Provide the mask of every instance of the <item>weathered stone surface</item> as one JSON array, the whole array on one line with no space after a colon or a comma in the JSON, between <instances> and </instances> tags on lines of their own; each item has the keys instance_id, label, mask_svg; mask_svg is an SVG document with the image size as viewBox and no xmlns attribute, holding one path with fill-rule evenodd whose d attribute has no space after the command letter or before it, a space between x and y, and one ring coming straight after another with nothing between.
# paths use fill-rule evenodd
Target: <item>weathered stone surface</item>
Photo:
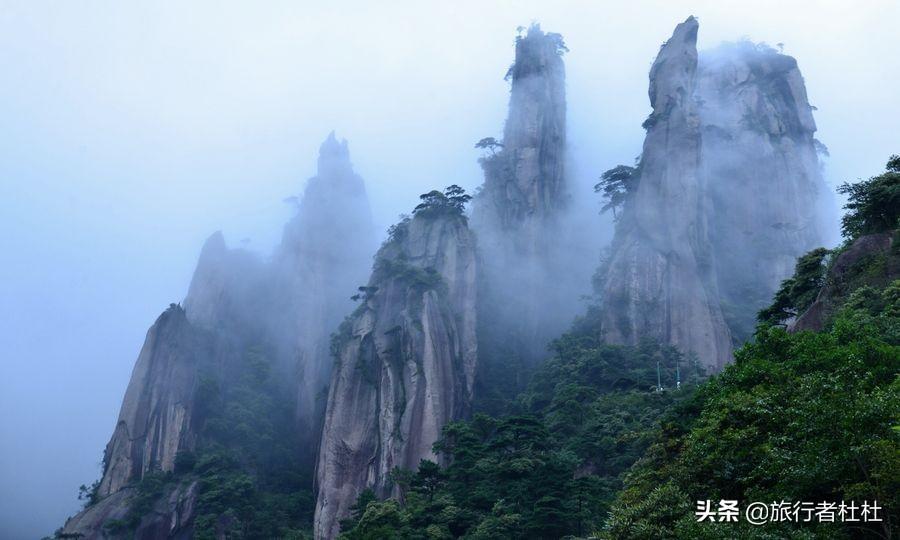
<instances>
[{"instance_id":1,"label":"weathered stone surface","mask_svg":"<svg viewBox=\"0 0 900 540\"><path fill-rule=\"evenodd\" d=\"M709 200L710 235L719 290L729 328L742 340L748 338L756 326L754 314L767 305L782 280L790 276L797 257L825 243L823 217L831 214L824 209L830 200L830 193L822 177L817 155L816 127L802 77L795 60L763 45L741 42L701 53L695 93L701 122L701 165Z\"/></svg>"},{"instance_id":2,"label":"weathered stone surface","mask_svg":"<svg viewBox=\"0 0 900 540\"><path fill-rule=\"evenodd\" d=\"M477 235L484 262L482 276L484 298L483 317L494 334L488 341L502 339L507 349L526 363L533 363L543 356L547 342L569 324L579 308L578 299L583 292L572 284L584 285L589 280L587 271L596 261L584 265L585 275L579 275L574 265L564 263L573 259L571 251L565 251L570 235L562 221L568 206L568 187L565 173L566 151L566 117L565 72L562 56L566 49L560 35L544 32L536 25L516 41L515 61L508 74L511 84L509 109L500 150L483 158L484 184L473 203L472 226Z\"/></svg>"},{"instance_id":3,"label":"weathered stone surface","mask_svg":"<svg viewBox=\"0 0 900 540\"><path fill-rule=\"evenodd\" d=\"M64 526L62 532L70 535L81 534L85 540L115 540L127 538L137 540L156 540L160 539L187 540L193 538L193 520L197 494L197 482L191 482L177 487L156 502L151 511L144 515L135 531L119 531L104 526L106 523L126 520L131 498L136 495L135 488L124 488L101 500L84 511L69 519Z\"/></svg>"},{"instance_id":4,"label":"weathered stone surface","mask_svg":"<svg viewBox=\"0 0 900 540\"><path fill-rule=\"evenodd\" d=\"M749 337L755 325L755 313L767 304L780 282L791 275L796 258L825 241L822 222L827 190L820 173L814 134L816 128L796 60L766 47L749 43L727 44L698 56L696 46L698 23L693 17L678 26L671 39L664 44L650 72L650 99L653 111L645 124L647 131L635 190L625 205L602 290L602 329L610 342L632 344L643 337L653 337L695 355L708 370L715 372L731 361L733 344Z\"/></svg>"},{"instance_id":5,"label":"weathered stone surface","mask_svg":"<svg viewBox=\"0 0 900 540\"><path fill-rule=\"evenodd\" d=\"M317 469L318 497L314 529L318 538L336 538L340 522L363 488L370 487L383 496L393 493L388 474L396 467L415 471L421 459L437 460L431 446L438 440L441 429L449 421L463 417L469 410L476 366L476 263L474 238L466 226L465 218L457 215L417 216L400 227L379 252L364 302L344 324L336 340L337 364L332 378Z\"/></svg>"},{"instance_id":6,"label":"weathered stone surface","mask_svg":"<svg viewBox=\"0 0 900 540\"><path fill-rule=\"evenodd\" d=\"M663 46L651 69L649 96L653 111L645 124L648 128L643 150L639 183L633 200L620 224L608 273L603 288L602 326L606 339L614 343L636 344L643 337L654 337L697 355L706 366L717 369L731 360L731 338L720 308L710 260L705 196L700 175L700 123L693 98L696 80L697 62L696 42L698 22L692 17L677 26L671 38Z\"/></svg>"},{"instance_id":7,"label":"weathered stone surface","mask_svg":"<svg viewBox=\"0 0 900 540\"><path fill-rule=\"evenodd\" d=\"M196 435L192 428L198 365L211 356L212 348L209 336L190 325L181 306L172 306L160 316L148 332L144 345L136 363L123 401L116 428L104 454L105 468L99 491L100 496L107 496L140 479L148 470L155 469L170 471L174 469L175 456L178 451L192 448Z\"/></svg>"}]
</instances>

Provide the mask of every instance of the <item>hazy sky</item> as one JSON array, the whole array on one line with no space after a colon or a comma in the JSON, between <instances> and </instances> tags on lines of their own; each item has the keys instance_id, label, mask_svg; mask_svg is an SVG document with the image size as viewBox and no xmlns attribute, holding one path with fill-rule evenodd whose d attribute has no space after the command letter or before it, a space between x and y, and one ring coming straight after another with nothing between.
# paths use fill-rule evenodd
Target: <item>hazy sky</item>
<instances>
[{"instance_id":1,"label":"hazy sky","mask_svg":"<svg viewBox=\"0 0 900 540\"><path fill-rule=\"evenodd\" d=\"M127 381L148 326L169 303L183 299L203 239L222 228L230 244L268 250L290 213L283 199L299 192L314 170L318 146L332 128L348 139L356 171L366 180L379 228L384 229L424 191L454 183L474 189L481 181L474 141L501 134L509 91L503 76L512 59L515 27L539 20L545 30L563 33L568 47L569 133L577 182L586 186L606 168L633 160L643 141L641 123L648 113L647 72L659 46L688 14L699 16L701 48L744 36L777 44L799 60L819 127L818 137L831 149L825 172L830 184L880 173L889 154L899 152L900 1L600 1L327 2L53 2L0 0L0 324L0 537L16 539L48 535L78 508L77 485L97 479L102 451L112 431Z\"/></svg>"}]
</instances>

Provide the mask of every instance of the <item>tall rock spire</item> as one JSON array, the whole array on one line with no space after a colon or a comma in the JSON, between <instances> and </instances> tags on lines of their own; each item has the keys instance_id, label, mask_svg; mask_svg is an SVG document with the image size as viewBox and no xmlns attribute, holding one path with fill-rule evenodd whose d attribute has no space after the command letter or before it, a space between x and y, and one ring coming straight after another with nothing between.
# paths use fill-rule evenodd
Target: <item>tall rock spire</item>
<instances>
[{"instance_id":1,"label":"tall rock spire","mask_svg":"<svg viewBox=\"0 0 900 540\"><path fill-rule=\"evenodd\" d=\"M502 229L524 230L522 237L509 240L521 242L520 249L535 249L526 243L540 241L539 232L544 220L553 220L565 201L566 191L564 172L566 127L565 71L562 55L566 50L560 34L544 33L537 24L516 41L515 61L507 75L511 82L509 110L504 130L503 147L499 153L484 159L485 181L478 209L490 215L484 218L496 220Z\"/></svg>"},{"instance_id":2,"label":"tall rock spire","mask_svg":"<svg viewBox=\"0 0 900 540\"><path fill-rule=\"evenodd\" d=\"M672 36L662 47L650 71L649 99L653 110L645 125L647 133L643 148L637 189L619 225L607 274L602 287L603 308L601 322L605 338L614 343L636 344L642 337L653 337L697 355L704 365L716 370L731 360L731 338L721 310L710 258L705 194L700 173L701 137L694 95L698 58L696 46L698 22L692 16L677 26Z\"/></svg>"},{"instance_id":3,"label":"tall rock spire","mask_svg":"<svg viewBox=\"0 0 900 540\"><path fill-rule=\"evenodd\" d=\"M747 339L755 328L755 314L769 303L780 282L791 275L798 256L827 242L823 218L832 214L830 192L823 179L817 153L825 148L814 137L816 126L802 77L795 59L768 47L744 41L701 52L696 90L702 130L701 160L710 198L710 240L714 247L719 289L729 325L740 340Z\"/></svg>"},{"instance_id":4,"label":"tall rock spire","mask_svg":"<svg viewBox=\"0 0 900 540\"><path fill-rule=\"evenodd\" d=\"M566 235L561 219L568 202L568 190L565 172L566 126L565 71L562 55L567 51L560 34L546 33L534 24L525 35L517 38L514 63L507 74L511 87L508 113L502 143L487 139L478 144L491 152L480 160L484 173L484 184L473 205L472 222L483 257L482 289L484 293L481 340L488 358L508 358L505 368L515 370L515 364L530 365L544 354L547 342L570 322L576 311L579 293L570 290L570 275L562 276L560 252ZM489 375L483 379L497 379Z\"/></svg>"},{"instance_id":5,"label":"tall rock spire","mask_svg":"<svg viewBox=\"0 0 900 540\"><path fill-rule=\"evenodd\" d=\"M822 222L828 203L816 152L822 146L813 137L816 128L796 60L767 47L746 42L724 45L698 56L696 46L698 24L692 17L677 26L671 39L664 44L650 72L650 100L653 111L645 123L647 133L639 168L616 232L612 253L602 285L601 327L608 341L629 344L649 336L693 354L712 372L731 361L733 344L749 337L755 325L755 313L768 302L781 280L791 275L796 258L824 241Z\"/></svg>"},{"instance_id":6,"label":"tall rock spire","mask_svg":"<svg viewBox=\"0 0 900 540\"><path fill-rule=\"evenodd\" d=\"M286 225L282 243L276 254L275 263L276 280L284 292L280 300L279 320L273 322L276 335L285 337L280 340L283 353L294 360L299 371L298 415L304 430L317 433L324 408L332 361L328 339L347 313L354 308L350 296L366 279L376 245L371 213L364 182L353 170L346 140L338 141L332 132L320 147L317 175L308 181L296 216Z\"/></svg>"},{"instance_id":7,"label":"tall rock spire","mask_svg":"<svg viewBox=\"0 0 900 540\"><path fill-rule=\"evenodd\" d=\"M338 536L340 522L363 489L372 487L379 496L396 495L389 476L393 469L416 470L421 460L439 461L432 449L446 423L466 416L471 404L476 365L476 269L475 242L460 208L441 206L417 211L415 217L394 227L390 238L378 252L371 279L361 293L361 304L343 324L334 341L337 362L331 383L317 469L318 498L315 515L315 537L332 539Z\"/></svg>"}]
</instances>

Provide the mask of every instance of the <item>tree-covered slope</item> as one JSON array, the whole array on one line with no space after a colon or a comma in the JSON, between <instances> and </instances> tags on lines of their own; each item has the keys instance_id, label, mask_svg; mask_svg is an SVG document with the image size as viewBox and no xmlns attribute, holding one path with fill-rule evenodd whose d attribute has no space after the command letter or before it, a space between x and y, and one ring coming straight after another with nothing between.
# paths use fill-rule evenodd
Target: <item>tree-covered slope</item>
<instances>
[{"instance_id":1,"label":"tree-covered slope","mask_svg":"<svg viewBox=\"0 0 900 540\"><path fill-rule=\"evenodd\" d=\"M736 363L705 383L690 401L670 410L646 454L627 475L624 490L618 495L604 534L611 538L894 538L898 531L900 492L900 274L900 205L895 204L900 182L900 159L894 156L883 175L841 189L850 196L843 221L846 244L833 251L818 249L799 259L794 276L783 283L771 306L760 313L755 340L736 351ZM804 503L875 502L882 507L879 522L781 523L753 526L742 520L738 523L698 523L694 515L697 500Z\"/></svg>"},{"instance_id":2,"label":"tree-covered slope","mask_svg":"<svg viewBox=\"0 0 900 540\"><path fill-rule=\"evenodd\" d=\"M344 536L355 539L394 538L557 538L567 535L585 535L600 528L610 503L622 484L622 474L643 454L664 411L688 397L698 376L697 368L686 362L676 350L647 341L634 348L604 344L599 335L594 314L581 320L572 331L552 343L553 357L538 370L528 390L509 406L510 414L494 418L480 413L471 420L447 424L435 449L450 463L445 469L423 460L417 472L395 470L393 479L401 488L401 500L375 501L370 491L361 495L352 518L343 524ZM674 388L679 380L684 382L679 389Z\"/></svg>"},{"instance_id":3,"label":"tree-covered slope","mask_svg":"<svg viewBox=\"0 0 900 540\"><path fill-rule=\"evenodd\" d=\"M799 259L795 275L784 282L772 306L762 311L754 339L735 352L735 364L698 385L697 369L673 349L646 340L631 348L603 342L596 310L592 310L552 345L552 358L535 373L527 391L507 405L507 416L476 415L472 420L448 424L436 448L450 464L445 468L423 461L417 472L394 470L393 479L400 487L401 497L379 502L371 492L363 492L343 528L344 538L561 538L565 536L603 538L890 538L897 533L900 480L900 278L896 207L878 202L892 193L897 180L890 163L888 172L851 193L845 225L847 243L835 251L819 249ZM724 499L748 502L878 503L880 523L773 523L754 527L747 523L697 522L696 501ZM799 331L794 323L819 302L829 306L819 331Z\"/></svg>"}]
</instances>

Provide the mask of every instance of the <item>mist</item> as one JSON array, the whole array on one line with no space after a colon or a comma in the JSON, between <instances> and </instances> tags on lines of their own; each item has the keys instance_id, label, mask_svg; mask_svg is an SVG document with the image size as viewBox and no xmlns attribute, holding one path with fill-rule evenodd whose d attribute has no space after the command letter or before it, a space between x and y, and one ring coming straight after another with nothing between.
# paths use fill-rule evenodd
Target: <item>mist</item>
<instances>
[{"instance_id":1,"label":"mist","mask_svg":"<svg viewBox=\"0 0 900 540\"><path fill-rule=\"evenodd\" d=\"M459 2L446 6L406 2L377 7L362 3L268 3L264 7L210 2L152 4L7 2L0 14L0 106L5 128L0 136L0 254L2 377L0 384L0 527L8 538L35 538L50 533L79 508L76 486L97 480L102 450L111 433L128 380L148 326L169 303L184 300L204 240L221 229L228 247L242 247L264 258L274 250L295 210L284 198L300 195L315 172L319 146L332 129L349 141L354 170L365 182L377 232L414 207L419 193L457 183L471 192L484 181L474 143L485 136L501 137L510 91L503 77L512 60L516 27L538 20L547 31L562 33L566 41L568 175L575 205L599 210L599 199L590 189L602 172L640 154L647 112L647 69L675 23L694 13L701 20L700 49L745 37L783 47L800 64L818 125L816 136L830 148L823 175L829 185L877 174L896 147L898 59L896 29L900 5L884 0L857 7L840 2L764 2L742 7L715 2L631 2L623 3ZM597 237L611 238L610 216L596 217Z\"/></svg>"}]
</instances>

